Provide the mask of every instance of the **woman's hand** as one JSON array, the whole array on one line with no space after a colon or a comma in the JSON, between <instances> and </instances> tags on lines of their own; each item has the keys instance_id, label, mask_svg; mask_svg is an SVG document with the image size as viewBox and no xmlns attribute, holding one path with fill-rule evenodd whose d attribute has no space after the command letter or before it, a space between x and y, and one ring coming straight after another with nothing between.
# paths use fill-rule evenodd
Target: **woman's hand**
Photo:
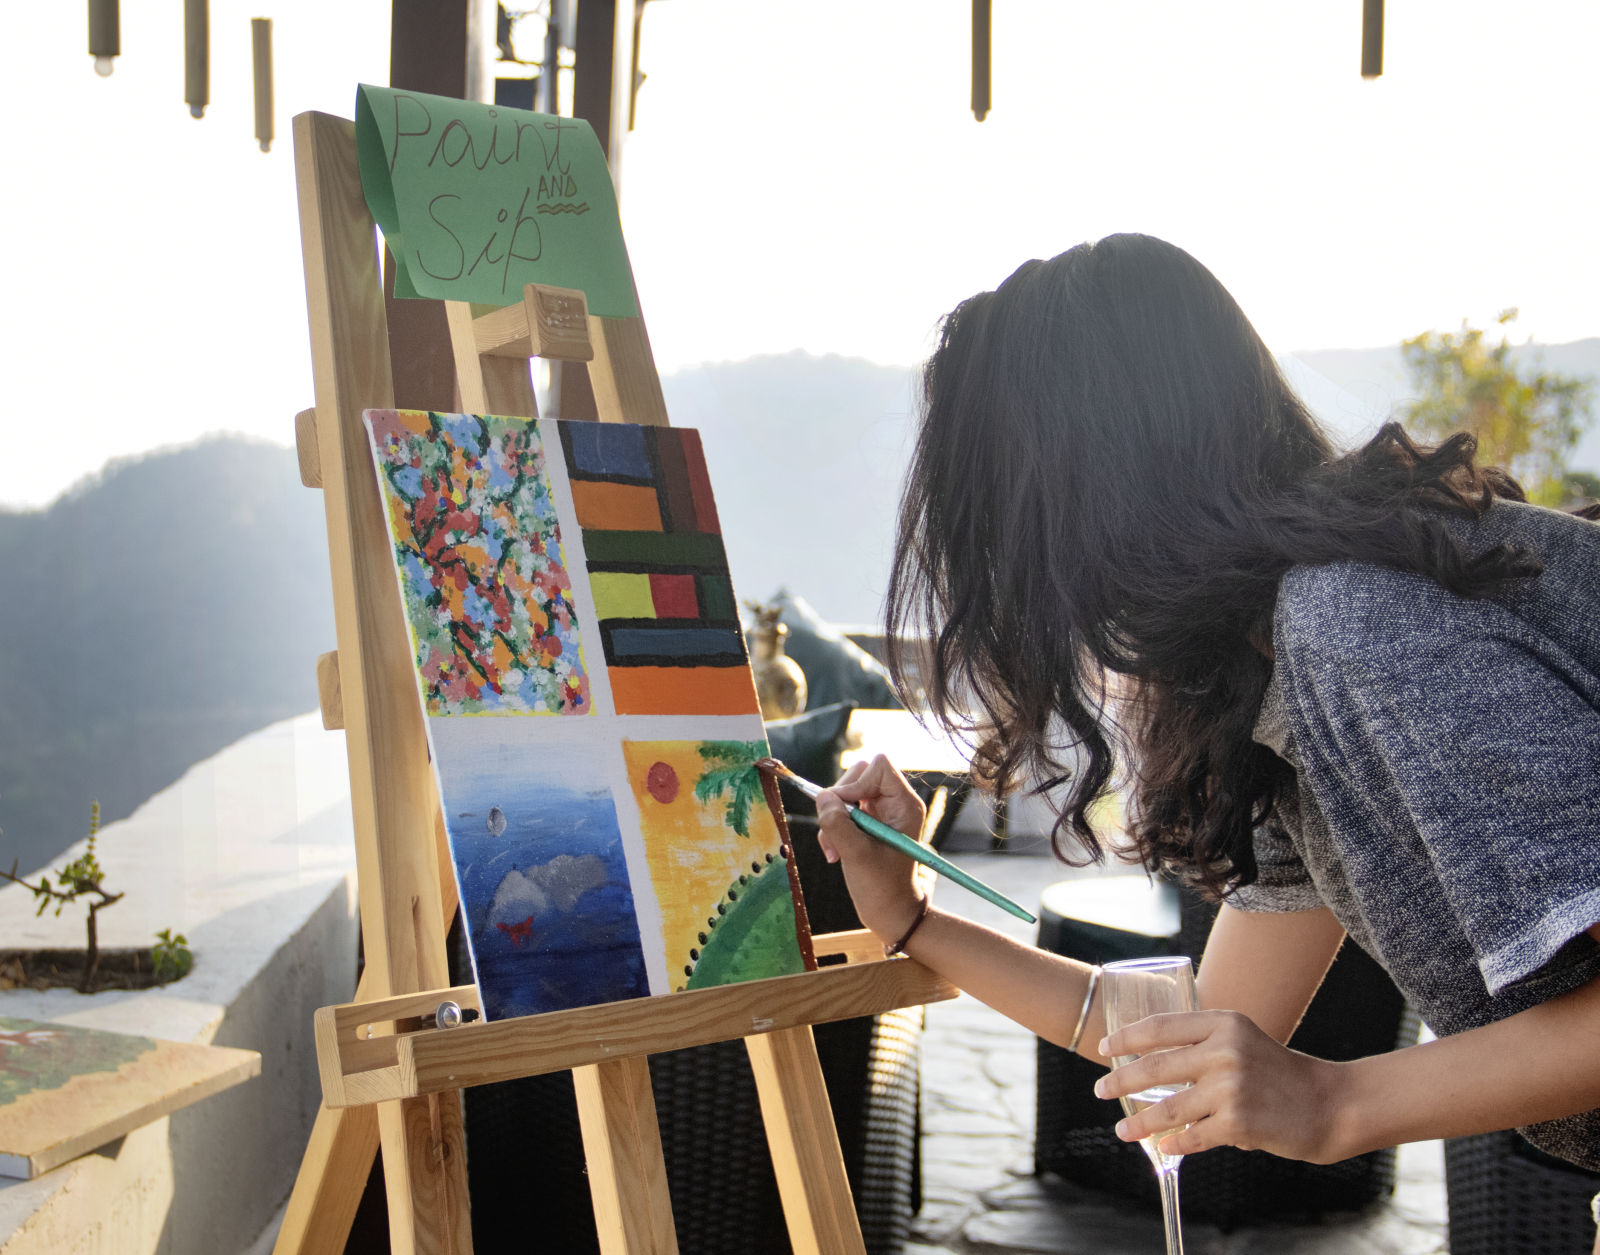
<instances>
[{"instance_id":1,"label":"woman's hand","mask_svg":"<svg viewBox=\"0 0 1600 1255\"><path fill-rule=\"evenodd\" d=\"M864 925L880 937L892 942L902 936L919 914L923 895L929 890L918 888L915 862L858 829L848 817L848 805L858 805L869 814L914 838L919 837L927 810L901 774L881 754L867 763L855 763L834 786L822 792L816 800L819 823L818 843L829 862L842 862L848 890Z\"/></svg>"},{"instance_id":2,"label":"woman's hand","mask_svg":"<svg viewBox=\"0 0 1600 1255\"><path fill-rule=\"evenodd\" d=\"M1190 1083L1190 1087L1118 1123L1116 1132L1125 1142L1176 1129L1159 1144L1164 1152L1183 1156L1221 1145L1265 1150L1283 1157L1318 1163L1331 1163L1355 1153L1340 1146L1340 1115L1343 1108L1344 1066L1297 1053L1273 1040L1244 1015L1229 1010L1156 1015L1111 1034L1099 1047L1104 1056L1141 1056L1099 1079L1094 1092L1102 1098L1118 1098L1160 1085Z\"/></svg>"}]
</instances>

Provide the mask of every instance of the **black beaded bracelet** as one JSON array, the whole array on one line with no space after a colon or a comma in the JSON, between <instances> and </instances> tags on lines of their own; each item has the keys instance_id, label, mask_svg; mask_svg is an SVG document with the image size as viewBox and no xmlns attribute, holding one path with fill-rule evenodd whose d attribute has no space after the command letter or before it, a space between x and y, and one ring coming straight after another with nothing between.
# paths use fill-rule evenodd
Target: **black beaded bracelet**
<instances>
[{"instance_id":1,"label":"black beaded bracelet","mask_svg":"<svg viewBox=\"0 0 1600 1255\"><path fill-rule=\"evenodd\" d=\"M885 958L893 958L903 953L906 946L927 917L931 906L931 894L924 894L921 900L921 907L918 914L900 940L884 946Z\"/></svg>"}]
</instances>

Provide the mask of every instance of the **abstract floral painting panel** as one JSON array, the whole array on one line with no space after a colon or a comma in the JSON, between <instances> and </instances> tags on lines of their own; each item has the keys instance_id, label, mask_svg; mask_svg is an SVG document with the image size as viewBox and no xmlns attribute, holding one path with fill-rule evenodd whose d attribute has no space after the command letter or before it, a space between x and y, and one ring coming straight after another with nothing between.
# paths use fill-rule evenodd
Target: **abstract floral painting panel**
<instances>
[{"instance_id":1,"label":"abstract floral painting panel","mask_svg":"<svg viewBox=\"0 0 1600 1255\"><path fill-rule=\"evenodd\" d=\"M428 721L447 826L485 1018L490 1020L648 995L650 991L630 877L609 774L607 746L589 723L556 735L528 728L529 721L443 718Z\"/></svg>"},{"instance_id":2,"label":"abstract floral painting panel","mask_svg":"<svg viewBox=\"0 0 1600 1255\"><path fill-rule=\"evenodd\" d=\"M560 525L538 426L523 420L412 411L369 411L365 417L371 434L427 714L575 715L592 713L592 700Z\"/></svg>"}]
</instances>

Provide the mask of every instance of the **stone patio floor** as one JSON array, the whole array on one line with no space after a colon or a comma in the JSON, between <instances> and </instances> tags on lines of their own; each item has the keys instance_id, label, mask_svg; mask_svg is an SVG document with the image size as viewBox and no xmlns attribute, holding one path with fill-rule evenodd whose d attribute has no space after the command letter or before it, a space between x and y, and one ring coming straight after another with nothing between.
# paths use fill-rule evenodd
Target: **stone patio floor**
<instances>
[{"instance_id":1,"label":"stone patio floor","mask_svg":"<svg viewBox=\"0 0 1600 1255\"><path fill-rule=\"evenodd\" d=\"M1159 1255L1163 1250L1162 1221L1127 1202L1033 1174L1035 1037L969 996L929 1006L922 1055L924 1204L914 1224L906 1255ZM1334 1215L1314 1224L1262 1224L1225 1233L1202 1224L1183 1225L1187 1255L1427 1255L1447 1251L1442 1150L1437 1142L1402 1147L1398 1161L1398 1185L1392 1198L1361 1212ZM949 853L954 861L1031 909L1045 885L1078 873L1052 861L1035 841L1022 853ZM940 904L1032 942L1035 930L951 884L940 888Z\"/></svg>"}]
</instances>

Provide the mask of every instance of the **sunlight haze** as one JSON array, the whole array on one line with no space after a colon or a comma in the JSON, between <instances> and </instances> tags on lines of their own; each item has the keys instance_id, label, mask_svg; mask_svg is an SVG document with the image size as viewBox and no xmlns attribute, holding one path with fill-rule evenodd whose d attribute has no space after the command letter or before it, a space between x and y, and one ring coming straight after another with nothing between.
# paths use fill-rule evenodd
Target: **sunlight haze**
<instances>
[{"instance_id":1,"label":"sunlight haze","mask_svg":"<svg viewBox=\"0 0 1600 1255\"><path fill-rule=\"evenodd\" d=\"M638 124L623 155L621 212L660 369L802 349L908 366L926 354L939 316L967 294L995 285L1019 263L1116 230L1150 231L1185 247L1215 271L1277 351L1377 346L1520 307L1515 337L1554 344L1599 334L1600 253L1587 139L1600 105L1600 6L1573 1L1423 0L1389 7L1383 78L1359 78L1360 4L1234 0L1095 5L1013 0L994 6L993 112L979 125L969 111L969 5L962 0L867 0L845 7L729 0L654 0L643 18ZM197 123L183 104L181 5L123 5L121 55L109 80L93 74L82 4L6 5L0 20L7 73L0 89L11 124L3 224L12 297L5 338L14 401L0 473L0 504L38 507L111 459L229 429L289 444L294 413L313 401L292 165L291 116L310 108L351 116L357 82L387 80L387 2L288 0L256 7L211 0L211 109ZM276 143L262 156L251 136L249 17L275 18Z\"/></svg>"}]
</instances>

